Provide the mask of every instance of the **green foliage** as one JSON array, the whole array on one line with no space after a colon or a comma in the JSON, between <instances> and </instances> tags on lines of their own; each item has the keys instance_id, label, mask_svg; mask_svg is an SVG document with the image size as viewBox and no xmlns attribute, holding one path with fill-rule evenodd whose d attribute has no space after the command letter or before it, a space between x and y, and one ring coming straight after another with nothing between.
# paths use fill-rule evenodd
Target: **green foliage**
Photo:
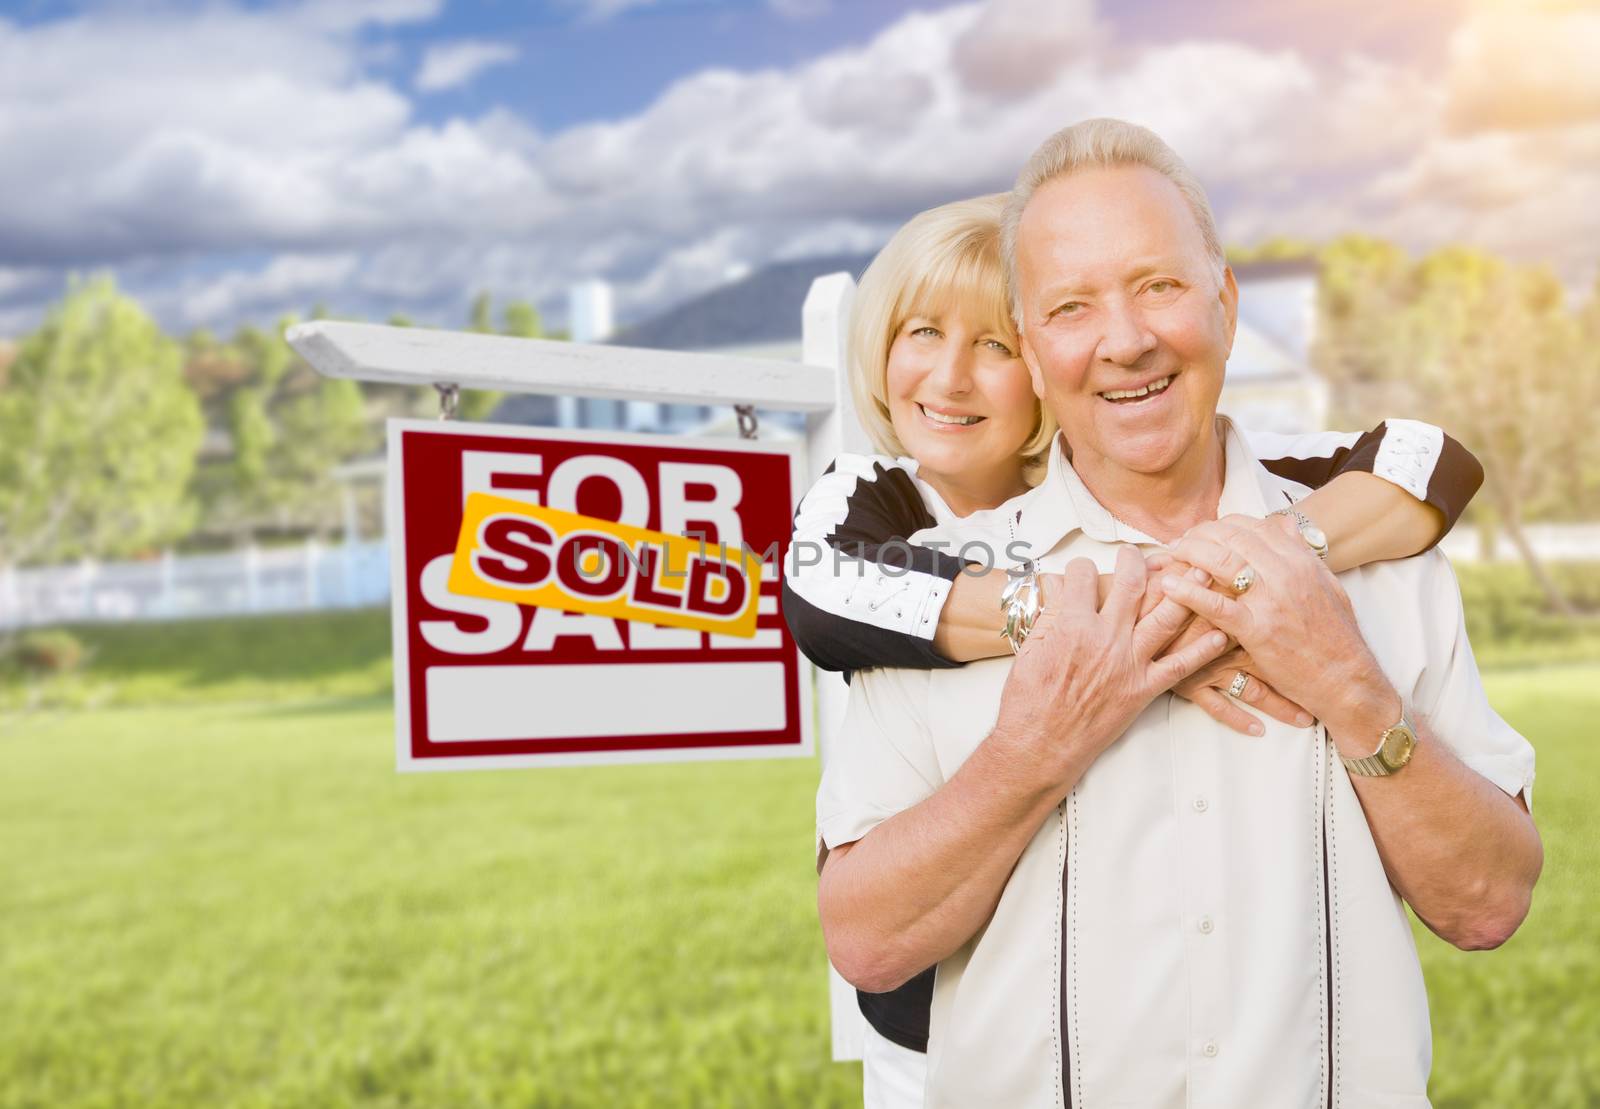
<instances>
[{"instance_id":1,"label":"green foliage","mask_svg":"<svg viewBox=\"0 0 1600 1109\"><path fill-rule=\"evenodd\" d=\"M538 338L543 337L542 319L536 307L525 301L517 300L507 304L504 310L504 334L515 337L530 338Z\"/></svg>"},{"instance_id":2,"label":"green foliage","mask_svg":"<svg viewBox=\"0 0 1600 1109\"><path fill-rule=\"evenodd\" d=\"M495 331L492 320L492 298L488 292L480 292L473 300L470 315L468 330L477 333L491 334Z\"/></svg>"},{"instance_id":3,"label":"green foliage","mask_svg":"<svg viewBox=\"0 0 1600 1109\"><path fill-rule=\"evenodd\" d=\"M207 528L239 538L264 529L318 531L334 528L338 510L331 472L340 463L374 448L378 431L368 417L361 386L350 380L323 378L297 357L282 336L294 319L285 318L272 333L242 326L226 349L218 353L190 345L190 380L206 380L212 421L226 431L231 453L207 459L196 479L196 491L204 505Z\"/></svg>"},{"instance_id":4,"label":"green foliage","mask_svg":"<svg viewBox=\"0 0 1600 1109\"><path fill-rule=\"evenodd\" d=\"M1480 662L1503 664L1525 664L1575 658L1600 659L1600 620L1571 618L1550 612L1543 590L1524 565L1457 565L1456 574L1460 585L1469 636ZM1559 588L1578 608L1600 612L1600 563L1555 564L1547 568Z\"/></svg>"},{"instance_id":5,"label":"green foliage","mask_svg":"<svg viewBox=\"0 0 1600 1109\"><path fill-rule=\"evenodd\" d=\"M68 674L77 670L86 659L86 650L82 641L69 630L62 628L23 631L10 643L0 640L0 668L18 672L26 677Z\"/></svg>"},{"instance_id":6,"label":"green foliage","mask_svg":"<svg viewBox=\"0 0 1600 1109\"><path fill-rule=\"evenodd\" d=\"M90 702L115 706L155 706L226 701L288 701L330 697L379 698L389 694L391 677L388 609L355 610L172 622L76 625L61 632L79 641L92 661L83 672L42 691L31 686L28 675L17 668L0 668L0 711L41 701L52 704Z\"/></svg>"},{"instance_id":7,"label":"green foliage","mask_svg":"<svg viewBox=\"0 0 1600 1109\"><path fill-rule=\"evenodd\" d=\"M185 493L204 428L198 403L182 377L180 350L133 300L119 294L110 277L75 282L64 300L52 310L41 328L23 342L0 390L0 565L32 560L60 560L84 555L113 556L139 551L184 534L193 520L193 506Z\"/></svg>"},{"instance_id":8,"label":"green foliage","mask_svg":"<svg viewBox=\"0 0 1600 1109\"><path fill-rule=\"evenodd\" d=\"M1315 259L1318 251L1317 243L1277 234L1251 246L1230 245L1226 249L1226 259L1231 266L1247 265L1256 262Z\"/></svg>"},{"instance_id":9,"label":"green foliage","mask_svg":"<svg viewBox=\"0 0 1600 1109\"><path fill-rule=\"evenodd\" d=\"M1600 440L1589 425L1600 404L1600 308L1571 311L1563 285L1545 268L1514 265L1480 250L1450 246L1415 261L1393 244L1352 235L1323 250L1316 365L1337 386L1339 421L1361 424L1398 412L1440 424L1474 451L1486 470L1483 498L1501 529L1524 550L1524 558L1553 609L1562 610L1569 604L1542 570L1522 532L1523 520L1540 516L1582 518L1600 514Z\"/></svg>"}]
</instances>

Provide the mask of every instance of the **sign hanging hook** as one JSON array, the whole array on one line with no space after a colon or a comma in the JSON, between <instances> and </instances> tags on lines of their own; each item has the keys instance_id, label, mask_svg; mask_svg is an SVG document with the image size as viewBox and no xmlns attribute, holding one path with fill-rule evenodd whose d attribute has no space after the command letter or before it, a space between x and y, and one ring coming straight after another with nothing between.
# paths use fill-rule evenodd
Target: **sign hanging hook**
<instances>
[{"instance_id":1,"label":"sign hanging hook","mask_svg":"<svg viewBox=\"0 0 1600 1109\"><path fill-rule=\"evenodd\" d=\"M460 388L456 383L440 382L435 382L434 387L439 397L439 412L438 419L444 421L458 419L458 413Z\"/></svg>"},{"instance_id":2,"label":"sign hanging hook","mask_svg":"<svg viewBox=\"0 0 1600 1109\"><path fill-rule=\"evenodd\" d=\"M735 405L734 409L737 417L739 437L745 440L754 440L758 438L758 421L754 405L744 404L746 405Z\"/></svg>"}]
</instances>

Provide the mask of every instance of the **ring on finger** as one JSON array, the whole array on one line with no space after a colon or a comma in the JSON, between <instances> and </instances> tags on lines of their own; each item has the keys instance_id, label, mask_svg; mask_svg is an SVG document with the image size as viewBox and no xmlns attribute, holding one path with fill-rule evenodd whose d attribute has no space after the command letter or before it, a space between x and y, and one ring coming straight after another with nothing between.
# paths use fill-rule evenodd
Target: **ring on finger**
<instances>
[{"instance_id":1,"label":"ring on finger","mask_svg":"<svg viewBox=\"0 0 1600 1109\"><path fill-rule=\"evenodd\" d=\"M1231 584L1235 594L1241 595L1248 591L1254 583L1256 575L1252 566L1246 564L1235 577Z\"/></svg>"},{"instance_id":2,"label":"ring on finger","mask_svg":"<svg viewBox=\"0 0 1600 1109\"><path fill-rule=\"evenodd\" d=\"M1243 671L1238 671L1232 681L1228 690L1229 695L1236 699L1241 697L1249 681L1249 675Z\"/></svg>"}]
</instances>

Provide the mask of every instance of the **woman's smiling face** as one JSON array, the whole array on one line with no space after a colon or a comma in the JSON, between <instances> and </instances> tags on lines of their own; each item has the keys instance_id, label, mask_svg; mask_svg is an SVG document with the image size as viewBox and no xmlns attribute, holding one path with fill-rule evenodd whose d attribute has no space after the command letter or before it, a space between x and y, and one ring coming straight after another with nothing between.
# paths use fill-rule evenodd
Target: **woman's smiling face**
<instances>
[{"instance_id":1,"label":"woman's smiling face","mask_svg":"<svg viewBox=\"0 0 1600 1109\"><path fill-rule=\"evenodd\" d=\"M918 474L936 488L953 510L961 514L996 505L1026 489L1020 452L1037 428L1039 410L1027 368L1016 350L1014 337L947 305L907 317L896 332L887 357L886 390L890 419L902 446L919 464Z\"/></svg>"}]
</instances>

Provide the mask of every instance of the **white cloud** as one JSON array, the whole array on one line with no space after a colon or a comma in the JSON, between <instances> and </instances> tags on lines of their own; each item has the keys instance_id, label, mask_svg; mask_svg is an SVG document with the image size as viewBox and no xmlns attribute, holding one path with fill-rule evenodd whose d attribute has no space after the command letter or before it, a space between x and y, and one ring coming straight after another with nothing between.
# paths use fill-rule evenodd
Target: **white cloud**
<instances>
[{"instance_id":1,"label":"white cloud","mask_svg":"<svg viewBox=\"0 0 1600 1109\"><path fill-rule=\"evenodd\" d=\"M833 9L832 0L767 0L769 8L782 17L795 20L813 19L827 14Z\"/></svg>"},{"instance_id":2,"label":"white cloud","mask_svg":"<svg viewBox=\"0 0 1600 1109\"><path fill-rule=\"evenodd\" d=\"M631 9L656 6L661 0L558 0L562 5L578 11L584 18L594 21L600 21L609 19Z\"/></svg>"},{"instance_id":3,"label":"white cloud","mask_svg":"<svg viewBox=\"0 0 1600 1109\"><path fill-rule=\"evenodd\" d=\"M436 17L443 8L443 0L304 0L284 13L288 18L305 25L329 31L351 31L366 26L390 26L426 22Z\"/></svg>"},{"instance_id":4,"label":"white cloud","mask_svg":"<svg viewBox=\"0 0 1600 1109\"><path fill-rule=\"evenodd\" d=\"M1600 10L1573 8L1569 10L1480 9L1452 35L1450 51L1448 123L1453 131L1464 133L1484 129L1532 129L1600 119Z\"/></svg>"},{"instance_id":5,"label":"white cloud","mask_svg":"<svg viewBox=\"0 0 1600 1109\"><path fill-rule=\"evenodd\" d=\"M1004 97L1014 96L1051 85L1062 69L1082 60L1086 52L1107 37L1097 20L1094 0L1054 0L1042 5L1033 0L991 0L955 41L952 56L953 66L971 89Z\"/></svg>"},{"instance_id":6,"label":"white cloud","mask_svg":"<svg viewBox=\"0 0 1600 1109\"><path fill-rule=\"evenodd\" d=\"M665 306L719 281L729 268L809 253L870 248L916 209L1009 185L1028 152L1056 127L1092 115L1116 115L1150 125L1170 141L1213 191L1226 235L1246 241L1275 232L1310 237L1358 227L1418 245L1465 237L1538 252L1567 269L1592 263L1600 138L1570 111L1515 134L1489 127L1460 68L1493 28L1463 29L1451 80L1364 56L1328 60L1223 41L1119 42L1083 0L1046 7L1005 0L907 14L871 40L783 69L698 71L674 83L636 115L544 134L505 110L428 125L416 120L408 97L368 67L372 43L350 27L427 16L431 3L345 3L336 19L212 5L187 15L122 13L0 29L0 257L31 272L117 263L130 287L173 321L223 326L324 300L343 310L458 323L473 291L555 300L570 281L599 274L615 280L625 317ZM220 277L186 276L191 260L237 253L270 259ZM1581 65L1565 86L1583 88Z\"/></svg>"},{"instance_id":7,"label":"white cloud","mask_svg":"<svg viewBox=\"0 0 1600 1109\"><path fill-rule=\"evenodd\" d=\"M508 44L479 40L461 40L429 47L426 51L414 82L416 88L425 92L439 91L464 85L486 69L516 61L519 55L517 48Z\"/></svg>"},{"instance_id":8,"label":"white cloud","mask_svg":"<svg viewBox=\"0 0 1600 1109\"><path fill-rule=\"evenodd\" d=\"M318 255L289 254L276 257L258 273L234 272L218 278L189 283L188 287L176 291L182 318L191 325L222 319L236 319L249 316L261 308L275 309L286 303L308 304L318 299L326 289L341 287L356 271L358 259L352 252Z\"/></svg>"}]
</instances>

